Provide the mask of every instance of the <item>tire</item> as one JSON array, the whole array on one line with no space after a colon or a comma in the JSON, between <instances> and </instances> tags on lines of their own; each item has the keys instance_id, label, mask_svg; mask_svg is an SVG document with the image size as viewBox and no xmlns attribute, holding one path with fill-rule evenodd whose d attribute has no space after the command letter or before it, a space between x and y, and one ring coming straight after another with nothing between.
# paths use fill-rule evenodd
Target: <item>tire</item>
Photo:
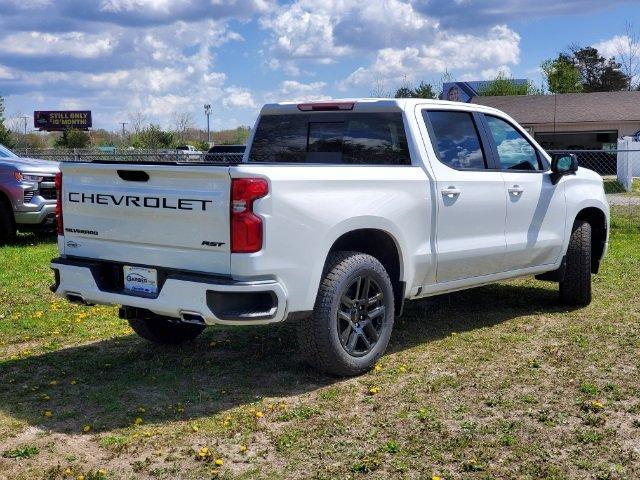
<instances>
[{"instance_id":1,"label":"tire","mask_svg":"<svg viewBox=\"0 0 640 480\"><path fill-rule=\"evenodd\" d=\"M16 237L16 228L12 212L2 200L0 197L0 245L3 245L14 242Z\"/></svg>"},{"instance_id":2,"label":"tire","mask_svg":"<svg viewBox=\"0 0 640 480\"><path fill-rule=\"evenodd\" d=\"M566 256L566 268L563 280L559 284L560 297L562 302L568 305L577 306L585 306L589 304L592 298L591 277L591 225L587 222L583 220L576 220L573 225L572 232Z\"/></svg>"},{"instance_id":3,"label":"tire","mask_svg":"<svg viewBox=\"0 0 640 480\"><path fill-rule=\"evenodd\" d=\"M299 324L297 330L298 343L302 355L309 364L320 371L338 376L351 376L361 374L371 369L386 350L394 323L394 297L391 281L384 267L376 258L362 253L345 251L332 253L329 257L319 289L312 316Z\"/></svg>"},{"instance_id":4,"label":"tire","mask_svg":"<svg viewBox=\"0 0 640 480\"><path fill-rule=\"evenodd\" d=\"M167 345L178 345L194 339L204 330L205 326L185 323L181 323L177 321L172 321L162 318L150 318L146 319L134 318L128 320L130 327L141 337L156 344Z\"/></svg>"}]
</instances>

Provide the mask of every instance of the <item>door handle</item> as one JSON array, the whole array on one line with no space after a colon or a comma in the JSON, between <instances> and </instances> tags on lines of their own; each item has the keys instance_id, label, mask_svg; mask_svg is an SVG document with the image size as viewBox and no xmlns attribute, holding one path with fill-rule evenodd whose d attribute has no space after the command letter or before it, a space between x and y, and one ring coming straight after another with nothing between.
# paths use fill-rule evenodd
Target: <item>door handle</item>
<instances>
[{"instance_id":1,"label":"door handle","mask_svg":"<svg viewBox=\"0 0 640 480\"><path fill-rule=\"evenodd\" d=\"M451 198L460 195L461 191L457 188L453 186L448 186L450 187L444 188L441 191L442 195Z\"/></svg>"},{"instance_id":2,"label":"door handle","mask_svg":"<svg viewBox=\"0 0 640 480\"><path fill-rule=\"evenodd\" d=\"M514 196L518 196L522 194L524 191L524 190L521 186L517 185L513 185L513 186L508 188L508 192L514 195Z\"/></svg>"}]
</instances>

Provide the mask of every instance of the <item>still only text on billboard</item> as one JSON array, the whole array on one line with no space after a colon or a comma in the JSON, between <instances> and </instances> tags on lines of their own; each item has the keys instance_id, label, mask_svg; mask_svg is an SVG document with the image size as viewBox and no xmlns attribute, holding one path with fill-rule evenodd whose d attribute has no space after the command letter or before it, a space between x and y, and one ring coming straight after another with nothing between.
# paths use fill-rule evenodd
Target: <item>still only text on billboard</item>
<instances>
[{"instance_id":1,"label":"still only text on billboard","mask_svg":"<svg viewBox=\"0 0 640 480\"><path fill-rule=\"evenodd\" d=\"M91 111L34 111L34 128L46 131L62 131L70 129L86 130L92 126Z\"/></svg>"}]
</instances>

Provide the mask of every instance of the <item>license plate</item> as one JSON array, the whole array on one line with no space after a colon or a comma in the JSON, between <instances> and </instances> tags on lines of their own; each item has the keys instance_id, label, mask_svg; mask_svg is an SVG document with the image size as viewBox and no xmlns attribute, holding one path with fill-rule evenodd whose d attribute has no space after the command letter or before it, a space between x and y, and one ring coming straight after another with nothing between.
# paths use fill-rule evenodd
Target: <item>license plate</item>
<instances>
[{"instance_id":1,"label":"license plate","mask_svg":"<svg viewBox=\"0 0 640 480\"><path fill-rule=\"evenodd\" d=\"M124 289L133 292L141 292L151 294L157 293L157 270L143 267L125 266L123 267L124 279Z\"/></svg>"}]
</instances>

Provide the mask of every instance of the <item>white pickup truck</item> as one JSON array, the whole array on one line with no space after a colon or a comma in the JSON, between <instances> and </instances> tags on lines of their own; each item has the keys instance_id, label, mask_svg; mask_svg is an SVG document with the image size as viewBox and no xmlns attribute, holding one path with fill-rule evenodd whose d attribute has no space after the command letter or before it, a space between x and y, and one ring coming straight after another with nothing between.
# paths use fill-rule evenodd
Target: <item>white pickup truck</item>
<instances>
[{"instance_id":1,"label":"white pickup truck","mask_svg":"<svg viewBox=\"0 0 640 480\"><path fill-rule=\"evenodd\" d=\"M51 262L56 275L52 291L76 303L121 305L120 313L139 335L154 342L172 344L192 339L210 324L252 325L295 320L302 353L312 365L334 375L355 375L370 369L386 349L394 322L405 301L528 275L559 282L561 300L572 305L587 305L591 299L591 275L597 272L608 245L609 211L600 176L578 165L573 155L550 157L514 120L500 111L476 105L416 99L362 99L326 102L269 104L262 108L241 164L62 163L58 210L59 256Z\"/></svg>"}]
</instances>

